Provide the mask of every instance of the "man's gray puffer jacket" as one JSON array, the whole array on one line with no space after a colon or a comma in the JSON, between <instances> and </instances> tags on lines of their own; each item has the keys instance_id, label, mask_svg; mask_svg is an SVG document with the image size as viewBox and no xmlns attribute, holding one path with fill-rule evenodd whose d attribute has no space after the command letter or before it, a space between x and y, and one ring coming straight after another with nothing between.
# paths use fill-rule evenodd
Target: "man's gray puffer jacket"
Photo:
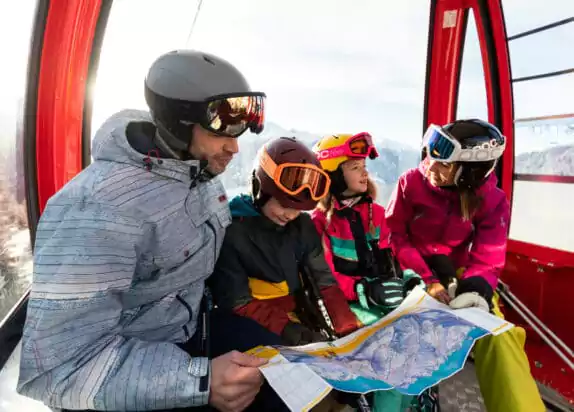
<instances>
[{"instance_id":1,"label":"man's gray puffer jacket","mask_svg":"<svg viewBox=\"0 0 574 412\"><path fill-rule=\"evenodd\" d=\"M146 410L185 407L207 403L208 392L199 392L199 379L192 372L207 369L207 358L192 358L175 344L186 340L194 334L205 280L212 272L231 216L223 187L218 178L199 183L191 189L190 167L198 167L198 162L151 158L133 149L125 135L129 122L151 122L148 112L124 111L113 116L100 128L93 142L93 163L50 199L38 225L34 257L34 276L23 340L18 392L56 408L108 410ZM146 167L146 159L151 162L151 168Z\"/></svg>"}]
</instances>

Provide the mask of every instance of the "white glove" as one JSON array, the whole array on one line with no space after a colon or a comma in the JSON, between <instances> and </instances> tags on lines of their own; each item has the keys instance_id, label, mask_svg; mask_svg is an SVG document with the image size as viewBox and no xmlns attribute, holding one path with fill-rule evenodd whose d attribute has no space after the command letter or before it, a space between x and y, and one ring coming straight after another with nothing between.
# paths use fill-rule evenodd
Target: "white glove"
<instances>
[{"instance_id":1,"label":"white glove","mask_svg":"<svg viewBox=\"0 0 574 412\"><path fill-rule=\"evenodd\" d=\"M448 285L447 289L449 296L451 299L451 300L455 298L456 290L458 286L458 282L456 278L453 278Z\"/></svg>"},{"instance_id":2,"label":"white glove","mask_svg":"<svg viewBox=\"0 0 574 412\"><path fill-rule=\"evenodd\" d=\"M489 313L489 306L486 300L477 293L475 292L466 292L468 293L463 293L454 299L450 301L450 307L454 309L459 309L471 307L477 307Z\"/></svg>"}]
</instances>

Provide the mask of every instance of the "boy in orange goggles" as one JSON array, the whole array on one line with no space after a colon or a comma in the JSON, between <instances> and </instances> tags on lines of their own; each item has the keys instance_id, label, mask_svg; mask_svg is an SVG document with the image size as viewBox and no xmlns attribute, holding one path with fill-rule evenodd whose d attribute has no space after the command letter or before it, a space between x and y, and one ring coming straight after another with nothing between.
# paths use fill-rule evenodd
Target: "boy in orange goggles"
<instances>
[{"instance_id":1,"label":"boy in orange goggles","mask_svg":"<svg viewBox=\"0 0 574 412\"><path fill-rule=\"evenodd\" d=\"M213 274L210 280L215 302L218 306L254 320L279 336L286 345L299 345L328 339L327 335L302 306L303 282L312 281L332 324L336 336L342 336L354 331L359 325L325 260L321 241L309 216L301 211L312 210L329 191L330 181L313 152L302 143L292 138L282 137L269 142L259 151L257 165L252 173L252 190L250 195L240 195L231 200L230 205L233 221L227 230L221 252Z\"/></svg>"}]
</instances>

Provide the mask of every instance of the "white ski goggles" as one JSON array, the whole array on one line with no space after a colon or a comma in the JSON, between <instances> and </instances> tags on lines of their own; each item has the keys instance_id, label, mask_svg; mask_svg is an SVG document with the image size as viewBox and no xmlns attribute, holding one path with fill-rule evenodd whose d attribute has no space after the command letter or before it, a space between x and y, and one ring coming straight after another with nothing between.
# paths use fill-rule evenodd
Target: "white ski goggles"
<instances>
[{"instance_id":1,"label":"white ski goggles","mask_svg":"<svg viewBox=\"0 0 574 412\"><path fill-rule=\"evenodd\" d=\"M484 140L482 144L474 146L471 148L462 148L460 142L450 135L439 126L431 124L428 128L423 137L422 147L426 148L427 154L431 159L446 163L459 162L479 162L495 160L501 157L505 149L506 139L502 145L497 140L489 138L477 136L477 139Z\"/></svg>"}]
</instances>

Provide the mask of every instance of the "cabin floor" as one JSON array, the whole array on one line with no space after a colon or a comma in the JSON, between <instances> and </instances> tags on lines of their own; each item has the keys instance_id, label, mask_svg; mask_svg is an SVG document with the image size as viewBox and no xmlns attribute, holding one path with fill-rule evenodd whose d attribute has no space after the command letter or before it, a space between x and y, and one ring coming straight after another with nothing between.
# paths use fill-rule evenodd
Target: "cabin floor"
<instances>
[{"instance_id":1,"label":"cabin floor","mask_svg":"<svg viewBox=\"0 0 574 412\"><path fill-rule=\"evenodd\" d=\"M465 365L464 369L453 377L442 382L439 387L440 401L441 412L487 412L480 391L475 372L473 361L468 361ZM561 395L552 389L544 385L538 384L540 394L547 404L553 405L552 410L547 407L547 411L555 411L574 412L574 405L570 405Z\"/></svg>"},{"instance_id":2,"label":"cabin floor","mask_svg":"<svg viewBox=\"0 0 574 412\"><path fill-rule=\"evenodd\" d=\"M440 402L441 412L487 412L483 400L475 374L474 366L472 362L467 362L463 370L451 378L440 383L439 388Z\"/></svg>"}]
</instances>

